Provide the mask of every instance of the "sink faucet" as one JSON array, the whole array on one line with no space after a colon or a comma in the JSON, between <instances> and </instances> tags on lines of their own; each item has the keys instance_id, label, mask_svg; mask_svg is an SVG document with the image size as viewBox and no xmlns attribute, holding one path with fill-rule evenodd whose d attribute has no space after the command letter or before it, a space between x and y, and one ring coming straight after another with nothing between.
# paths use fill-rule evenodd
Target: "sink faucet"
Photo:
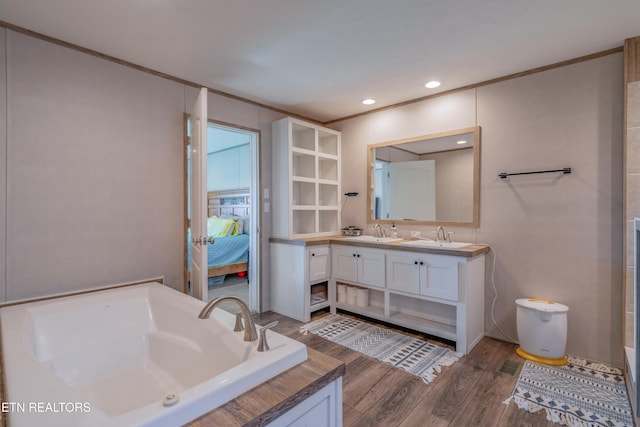
<instances>
[{"instance_id":1,"label":"sink faucet","mask_svg":"<svg viewBox=\"0 0 640 427\"><path fill-rule=\"evenodd\" d=\"M247 305L240 299L234 296L226 296L217 298L207 303L207 304L201 311L198 316L201 319L208 319L210 316L214 308L223 301L233 301L237 303L241 310L241 315L244 321L246 327L244 329L244 341L256 341L258 338L256 327Z\"/></svg>"},{"instance_id":2,"label":"sink faucet","mask_svg":"<svg viewBox=\"0 0 640 427\"><path fill-rule=\"evenodd\" d=\"M437 242L441 241L442 242L451 242L450 237L450 233L446 233L444 227L440 226L438 226L436 230L437 235L435 241Z\"/></svg>"},{"instance_id":3,"label":"sink faucet","mask_svg":"<svg viewBox=\"0 0 640 427\"><path fill-rule=\"evenodd\" d=\"M382 230L380 225L377 222L374 226L374 237L378 238L382 238L386 236L384 236L384 231Z\"/></svg>"}]
</instances>

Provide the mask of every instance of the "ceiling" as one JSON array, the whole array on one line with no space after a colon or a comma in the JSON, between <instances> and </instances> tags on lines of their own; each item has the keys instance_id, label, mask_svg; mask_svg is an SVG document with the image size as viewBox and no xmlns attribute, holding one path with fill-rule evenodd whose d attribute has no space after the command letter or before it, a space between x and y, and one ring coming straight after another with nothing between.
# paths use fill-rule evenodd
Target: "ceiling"
<instances>
[{"instance_id":1,"label":"ceiling","mask_svg":"<svg viewBox=\"0 0 640 427\"><path fill-rule=\"evenodd\" d=\"M621 46L626 38L640 35L640 1L636 0L449 0L187 0L0 0L1 21L212 88L324 122L409 100ZM438 89L426 89L423 83L434 79L443 82ZM366 107L359 102L366 97L374 97L377 103Z\"/></svg>"}]
</instances>

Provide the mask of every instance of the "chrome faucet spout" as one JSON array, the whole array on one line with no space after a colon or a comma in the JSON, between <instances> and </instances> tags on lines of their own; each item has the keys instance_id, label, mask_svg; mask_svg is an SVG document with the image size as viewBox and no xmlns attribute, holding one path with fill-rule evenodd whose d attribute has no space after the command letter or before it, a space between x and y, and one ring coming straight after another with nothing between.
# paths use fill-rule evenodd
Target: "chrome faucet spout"
<instances>
[{"instance_id":1,"label":"chrome faucet spout","mask_svg":"<svg viewBox=\"0 0 640 427\"><path fill-rule=\"evenodd\" d=\"M382 238L385 237L384 234L383 230L381 228L380 224L376 223L374 226L374 237L378 238Z\"/></svg>"},{"instance_id":2,"label":"chrome faucet spout","mask_svg":"<svg viewBox=\"0 0 640 427\"><path fill-rule=\"evenodd\" d=\"M199 319L208 319L210 316L214 308L219 304L225 301L233 301L241 308L241 315L245 325L244 332L244 341L256 341L258 338L257 330L249 309L245 303L240 298L233 296L225 296L214 299L208 302L198 315Z\"/></svg>"},{"instance_id":3,"label":"chrome faucet spout","mask_svg":"<svg viewBox=\"0 0 640 427\"><path fill-rule=\"evenodd\" d=\"M445 231L444 227L440 226L438 226L436 230L436 237L435 241L438 242L450 242L450 238L446 232Z\"/></svg>"}]
</instances>

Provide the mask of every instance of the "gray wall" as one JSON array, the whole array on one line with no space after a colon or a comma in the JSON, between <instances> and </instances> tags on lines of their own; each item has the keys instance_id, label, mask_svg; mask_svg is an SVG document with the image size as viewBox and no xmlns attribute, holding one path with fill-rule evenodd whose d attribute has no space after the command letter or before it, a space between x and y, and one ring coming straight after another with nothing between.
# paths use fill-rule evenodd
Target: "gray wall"
<instances>
[{"instance_id":1,"label":"gray wall","mask_svg":"<svg viewBox=\"0 0 640 427\"><path fill-rule=\"evenodd\" d=\"M452 229L456 240L491 244L497 253L495 283L498 294L494 318L511 337L516 337L515 298L536 296L549 298L570 306L567 353L622 366L621 298L622 286L622 140L623 62L622 53L605 57L412 104L337 123L333 127L342 130L343 157L352 159L342 172L344 188L366 194L366 144L479 125L481 127L481 156L480 227ZM366 222L366 197L357 197L344 207L343 224L364 226ZM513 177L506 182L498 178L497 173L559 168L573 166L573 174L565 176L546 175ZM494 293L487 273L485 330L489 335L504 339L491 320L491 304ZM410 228L400 225L400 236L409 237ZM432 227L410 227L418 230L431 231Z\"/></svg>"},{"instance_id":2,"label":"gray wall","mask_svg":"<svg viewBox=\"0 0 640 427\"><path fill-rule=\"evenodd\" d=\"M6 192L7 188L6 183L7 153L7 117L6 104L7 90L6 67L6 54L5 50L6 32L5 28L0 28L0 231L0 264L0 301L4 301L5 297L6 281L6 254L5 250L6 246Z\"/></svg>"},{"instance_id":3,"label":"gray wall","mask_svg":"<svg viewBox=\"0 0 640 427\"><path fill-rule=\"evenodd\" d=\"M196 89L115 63L2 28L0 32L0 85L8 91L0 90L0 128L9 130L0 134L0 267L0 300L8 301L87 289L164 275L167 284L177 289L183 289L183 205L184 201L183 138L183 113L190 111L197 93ZM209 94L209 118L261 130L263 164L270 165L270 122L283 116L248 103ZM270 186L270 167L263 170L262 185ZM263 237L270 234L270 217L264 217ZM268 308L269 294L267 285L263 297L263 308ZM269 277L267 256L263 265L263 277ZM5 52L5 33L10 48Z\"/></svg>"}]
</instances>

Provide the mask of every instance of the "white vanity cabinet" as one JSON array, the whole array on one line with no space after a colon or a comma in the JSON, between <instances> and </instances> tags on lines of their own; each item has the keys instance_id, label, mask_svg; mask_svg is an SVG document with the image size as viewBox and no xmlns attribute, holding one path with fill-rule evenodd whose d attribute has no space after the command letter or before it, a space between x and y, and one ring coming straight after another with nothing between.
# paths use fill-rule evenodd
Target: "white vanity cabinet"
<instances>
[{"instance_id":1,"label":"white vanity cabinet","mask_svg":"<svg viewBox=\"0 0 640 427\"><path fill-rule=\"evenodd\" d=\"M387 287L391 290L395 290L429 297L440 298L454 301L458 301L458 261L456 257L432 254L421 254L413 252L406 252L394 251L387 256Z\"/></svg>"},{"instance_id":2,"label":"white vanity cabinet","mask_svg":"<svg viewBox=\"0 0 640 427\"><path fill-rule=\"evenodd\" d=\"M280 242L272 240L270 244L271 258L271 310L303 322L308 322L310 318L310 313L329 306L332 290L329 285L331 273L331 260L329 244L307 246L303 241L290 241Z\"/></svg>"},{"instance_id":3,"label":"white vanity cabinet","mask_svg":"<svg viewBox=\"0 0 640 427\"><path fill-rule=\"evenodd\" d=\"M444 250L437 254L418 251L401 250L397 245L390 245L381 250L333 244L333 270L331 286L335 287L337 282L345 281L350 284L368 288L368 305L361 306L335 302L331 310L341 309L455 341L457 351L466 355L484 335L484 288L485 258L483 250L469 257L464 251L451 251L451 256ZM378 258L367 264L369 275L361 275L354 265L358 265L357 254L371 250Z\"/></svg>"},{"instance_id":4,"label":"white vanity cabinet","mask_svg":"<svg viewBox=\"0 0 640 427\"><path fill-rule=\"evenodd\" d=\"M276 237L291 239L334 235L339 233L341 228L340 143L340 132L292 118L285 118L272 123L272 234Z\"/></svg>"},{"instance_id":5,"label":"white vanity cabinet","mask_svg":"<svg viewBox=\"0 0 640 427\"><path fill-rule=\"evenodd\" d=\"M354 246L333 245L332 254L333 278L337 280L341 280L366 285L381 287L385 287L385 251Z\"/></svg>"}]
</instances>

